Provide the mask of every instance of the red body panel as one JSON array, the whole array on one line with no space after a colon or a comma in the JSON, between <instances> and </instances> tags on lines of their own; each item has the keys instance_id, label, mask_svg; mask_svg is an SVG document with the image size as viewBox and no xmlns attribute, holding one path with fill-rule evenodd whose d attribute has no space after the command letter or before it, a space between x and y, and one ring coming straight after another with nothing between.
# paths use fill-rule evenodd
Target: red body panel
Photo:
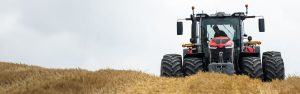
<instances>
[{"instance_id":1,"label":"red body panel","mask_svg":"<svg viewBox=\"0 0 300 94\"><path fill-rule=\"evenodd\" d=\"M193 53L192 49L189 49L187 54L193 54Z\"/></svg>"},{"instance_id":2,"label":"red body panel","mask_svg":"<svg viewBox=\"0 0 300 94\"><path fill-rule=\"evenodd\" d=\"M253 47L248 47L250 46L246 47L248 46L244 47L244 52L249 53L254 53L255 52L255 48Z\"/></svg>"}]
</instances>

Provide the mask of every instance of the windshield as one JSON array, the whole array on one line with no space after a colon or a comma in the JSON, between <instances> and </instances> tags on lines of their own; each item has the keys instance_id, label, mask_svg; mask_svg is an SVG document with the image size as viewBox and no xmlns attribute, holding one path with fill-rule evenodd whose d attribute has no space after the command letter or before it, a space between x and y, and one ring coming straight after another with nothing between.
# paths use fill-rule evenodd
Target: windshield
<instances>
[{"instance_id":1,"label":"windshield","mask_svg":"<svg viewBox=\"0 0 300 94\"><path fill-rule=\"evenodd\" d=\"M209 39L207 40L210 40L215 37L219 37L223 36L224 37L228 37L233 40L237 39L236 38L236 35L237 29L239 25L239 21L238 18L231 17L229 18L204 18L202 21L202 29L207 32L205 33L207 38Z\"/></svg>"}]
</instances>

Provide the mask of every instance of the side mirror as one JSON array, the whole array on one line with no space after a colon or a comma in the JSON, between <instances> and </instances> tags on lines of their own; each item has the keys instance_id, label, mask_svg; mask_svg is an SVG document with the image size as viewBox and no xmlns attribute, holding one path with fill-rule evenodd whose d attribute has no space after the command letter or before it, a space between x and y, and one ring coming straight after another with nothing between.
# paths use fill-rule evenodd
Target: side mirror
<instances>
[{"instance_id":1,"label":"side mirror","mask_svg":"<svg viewBox=\"0 0 300 94\"><path fill-rule=\"evenodd\" d=\"M262 19L259 19L259 32L265 32L265 25L263 17Z\"/></svg>"},{"instance_id":2,"label":"side mirror","mask_svg":"<svg viewBox=\"0 0 300 94\"><path fill-rule=\"evenodd\" d=\"M182 35L183 33L183 23L181 22L177 22L177 35Z\"/></svg>"}]
</instances>

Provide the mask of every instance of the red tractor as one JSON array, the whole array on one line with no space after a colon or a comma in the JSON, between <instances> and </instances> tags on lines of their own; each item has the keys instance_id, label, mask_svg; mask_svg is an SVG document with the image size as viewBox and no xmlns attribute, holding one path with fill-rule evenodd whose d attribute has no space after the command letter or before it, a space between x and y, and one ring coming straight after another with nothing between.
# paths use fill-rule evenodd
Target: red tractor
<instances>
[{"instance_id":1,"label":"red tractor","mask_svg":"<svg viewBox=\"0 0 300 94\"><path fill-rule=\"evenodd\" d=\"M207 71L224 73L229 74L241 74L248 75L252 78L256 78L261 79L265 81L270 81L273 79L284 79L285 75L284 65L282 57L280 52L274 51L260 52L260 41L253 41L251 36L245 34L243 22L244 20L258 17L259 31L264 33L265 29L264 24L264 20L262 16L248 16L246 10L246 13L242 12L238 12L231 14L227 14L223 12L219 12L210 15L203 13L198 14L194 14L194 6L193 9L193 14L191 14L189 18L182 19L178 19L177 26L177 35L183 35L183 23L180 21L191 21L191 34L190 43L181 45L184 47L182 55L178 54L168 54L164 55L161 64L161 76L172 77L177 77L188 76L196 73L200 71L207 72ZM262 53L262 59L260 58Z\"/></svg>"}]
</instances>

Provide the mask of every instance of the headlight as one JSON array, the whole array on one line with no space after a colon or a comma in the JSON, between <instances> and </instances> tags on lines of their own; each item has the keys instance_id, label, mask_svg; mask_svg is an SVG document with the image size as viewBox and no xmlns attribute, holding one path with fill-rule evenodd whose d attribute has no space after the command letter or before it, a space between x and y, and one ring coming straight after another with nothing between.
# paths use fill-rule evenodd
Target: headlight
<instances>
[{"instance_id":1,"label":"headlight","mask_svg":"<svg viewBox=\"0 0 300 94\"><path fill-rule=\"evenodd\" d=\"M225 46L225 48L233 48L233 45L229 45L231 46Z\"/></svg>"},{"instance_id":2,"label":"headlight","mask_svg":"<svg viewBox=\"0 0 300 94\"><path fill-rule=\"evenodd\" d=\"M217 49L217 47L214 47L210 46L209 49Z\"/></svg>"}]
</instances>

